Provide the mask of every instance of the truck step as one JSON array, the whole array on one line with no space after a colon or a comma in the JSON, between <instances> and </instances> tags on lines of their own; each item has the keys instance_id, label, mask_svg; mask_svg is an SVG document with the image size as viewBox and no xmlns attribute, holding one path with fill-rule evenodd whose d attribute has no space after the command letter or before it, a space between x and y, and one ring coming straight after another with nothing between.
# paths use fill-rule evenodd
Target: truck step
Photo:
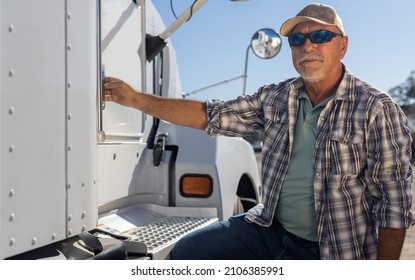
<instances>
[{"instance_id":1,"label":"truck step","mask_svg":"<svg viewBox=\"0 0 415 280\"><path fill-rule=\"evenodd\" d=\"M213 222L207 218L183 217L174 216L172 217L167 217L155 223L149 225L143 228L138 228L129 233L130 241L141 243L145 245L146 250L139 253L146 253L151 254L159 248L160 248L175 242L185 235L197 229L201 228Z\"/></svg>"},{"instance_id":2,"label":"truck step","mask_svg":"<svg viewBox=\"0 0 415 280\"><path fill-rule=\"evenodd\" d=\"M97 233L109 236L122 240L126 245L127 250L129 254L147 255L154 259L165 259L173 246L180 238L193 231L204 227L210 224L217 222L218 218L208 214L200 216L183 215L185 212L178 211L175 215L171 215L174 209L170 208L169 211L152 211L147 216L151 216L151 220L144 221L135 221L133 217L140 217L137 215L137 209L130 209L127 211L121 211L115 214L114 213L102 219L97 228ZM139 209L142 218L144 212L149 210ZM168 215L166 212L170 212Z\"/></svg>"}]
</instances>

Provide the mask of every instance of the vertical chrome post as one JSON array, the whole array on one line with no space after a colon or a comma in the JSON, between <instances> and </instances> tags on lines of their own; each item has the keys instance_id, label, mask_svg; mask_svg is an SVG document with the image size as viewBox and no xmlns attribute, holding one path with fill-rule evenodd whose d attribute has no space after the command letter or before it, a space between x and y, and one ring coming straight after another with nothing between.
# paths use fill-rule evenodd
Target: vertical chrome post
<instances>
[{"instance_id":1,"label":"vertical chrome post","mask_svg":"<svg viewBox=\"0 0 415 280\"><path fill-rule=\"evenodd\" d=\"M146 18L146 4L145 0L139 0L139 4L141 9L141 46L140 50L141 72L141 91L143 92L147 92L147 70L146 49L146 36L147 32L146 27L147 23ZM146 119L147 119L147 115L148 114L142 113L142 127L141 132L143 133L145 129Z\"/></svg>"},{"instance_id":2,"label":"vertical chrome post","mask_svg":"<svg viewBox=\"0 0 415 280\"><path fill-rule=\"evenodd\" d=\"M97 115L98 113L97 120L97 136L98 142L105 142L105 133L103 129L103 111L105 108L104 93L103 88L102 81L104 77L104 70L102 62L102 53L101 20L101 0L97 0L96 26L97 38Z\"/></svg>"},{"instance_id":3,"label":"vertical chrome post","mask_svg":"<svg viewBox=\"0 0 415 280\"><path fill-rule=\"evenodd\" d=\"M142 74L141 73L142 82L142 86L141 90L144 92L148 91L147 90L146 73L146 44L146 33L147 35L146 26L146 5L145 0L140 0L139 3L141 10L141 42L140 55Z\"/></svg>"}]
</instances>

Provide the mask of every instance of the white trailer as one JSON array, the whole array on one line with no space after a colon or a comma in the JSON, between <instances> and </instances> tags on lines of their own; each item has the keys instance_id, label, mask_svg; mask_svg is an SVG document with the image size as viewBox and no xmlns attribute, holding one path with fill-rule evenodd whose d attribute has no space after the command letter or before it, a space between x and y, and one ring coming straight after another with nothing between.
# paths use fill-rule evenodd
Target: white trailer
<instances>
[{"instance_id":1,"label":"white trailer","mask_svg":"<svg viewBox=\"0 0 415 280\"><path fill-rule=\"evenodd\" d=\"M101 81L104 75L119 77L140 90L157 95L181 98L182 94L174 50L168 36L180 23L167 30L151 1L109 0L49 0L29 1L1 0L0 5L0 215L0 259L52 259L125 258L166 259L173 244L190 231L227 218L236 212L234 206L241 205L246 209L261 201L258 170L252 146L243 139L222 137L210 138L204 132L173 125L144 114L139 111L102 101ZM155 38L165 44L158 48L150 42Z\"/></svg>"}]
</instances>

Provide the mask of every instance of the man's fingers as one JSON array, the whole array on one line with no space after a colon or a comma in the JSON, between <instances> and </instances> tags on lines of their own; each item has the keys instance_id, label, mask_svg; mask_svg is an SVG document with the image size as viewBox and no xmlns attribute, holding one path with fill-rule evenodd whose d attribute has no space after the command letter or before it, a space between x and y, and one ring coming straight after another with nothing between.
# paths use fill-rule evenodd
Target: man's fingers
<instances>
[{"instance_id":1,"label":"man's fingers","mask_svg":"<svg viewBox=\"0 0 415 280\"><path fill-rule=\"evenodd\" d=\"M128 85L121 80L116 78L110 77L105 77L103 80L104 100L106 101L110 101L125 105L126 104L128 103L128 95L132 92L132 88L128 86Z\"/></svg>"},{"instance_id":2,"label":"man's fingers","mask_svg":"<svg viewBox=\"0 0 415 280\"><path fill-rule=\"evenodd\" d=\"M110 102L114 102L114 100L112 96L111 95L108 95L104 96L104 101Z\"/></svg>"},{"instance_id":3,"label":"man's fingers","mask_svg":"<svg viewBox=\"0 0 415 280\"><path fill-rule=\"evenodd\" d=\"M108 82L104 82L104 87L107 91L108 90L115 88L120 87L120 82L118 81L110 81Z\"/></svg>"},{"instance_id":4,"label":"man's fingers","mask_svg":"<svg viewBox=\"0 0 415 280\"><path fill-rule=\"evenodd\" d=\"M104 88L106 89L110 89L118 87L122 84L122 81L118 79L110 77L105 77L103 80Z\"/></svg>"},{"instance_id":5,"label":"man's fingers","mask_svg":"<svg viewBox=\"0 0 415 280\"><path fill-rule=\"evenodd\" d=\"M116 81L121 81L121 80L114 77L106 76L108 77L104 77L103 81L104 83Z\"/></svg>"}]
</instances>

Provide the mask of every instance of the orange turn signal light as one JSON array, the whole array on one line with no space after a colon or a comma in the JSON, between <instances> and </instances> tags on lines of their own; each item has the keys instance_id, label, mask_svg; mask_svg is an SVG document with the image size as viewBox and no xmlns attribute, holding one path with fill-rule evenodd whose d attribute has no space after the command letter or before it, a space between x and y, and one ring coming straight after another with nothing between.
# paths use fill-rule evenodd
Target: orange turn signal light
<instances>
[{"instance_id":1,"label":"orange turn signal light","mask_svg":"<svg viewBox=\"0 0 415 280\"><path fill-rule=\"evenodd\" d=\"M213 182L212 178L208 175L192 174L186 174L181 177L180 182L180 192L182 196L189 197L208 197L212 194L213 190Z\"/></svg>"}]
</instances>

